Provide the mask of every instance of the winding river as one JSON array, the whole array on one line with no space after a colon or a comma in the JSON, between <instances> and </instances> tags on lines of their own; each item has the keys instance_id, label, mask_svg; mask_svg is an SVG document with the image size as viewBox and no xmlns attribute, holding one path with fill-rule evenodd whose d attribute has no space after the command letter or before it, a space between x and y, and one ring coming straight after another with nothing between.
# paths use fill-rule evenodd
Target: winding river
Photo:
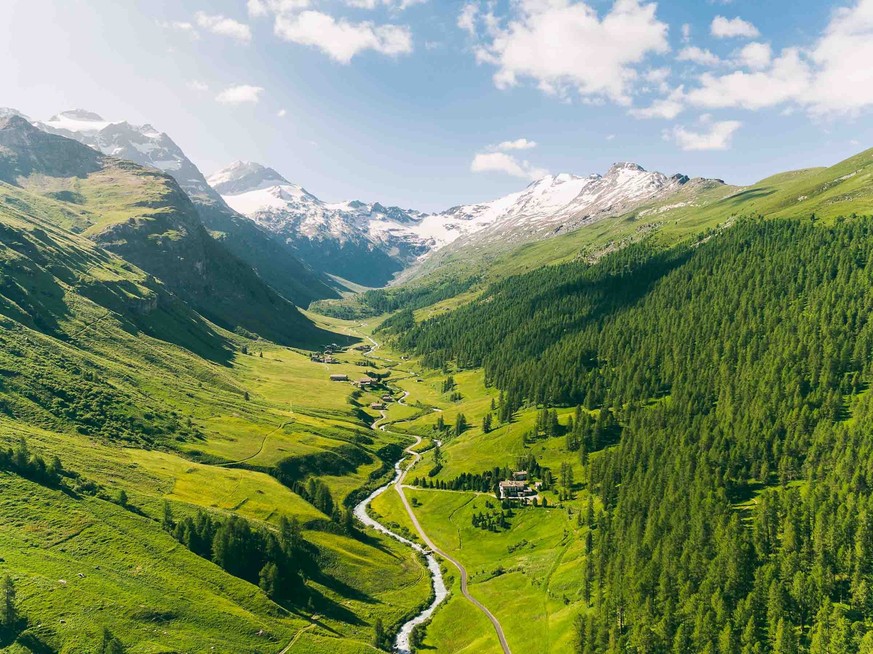
<instances>
[{"instance_id":1,"label":"winding river","mask_svg":"<svg viewBox=\"0 0 873 654\"><path fill-rule=\"evenodd\" d=\"M429 620L437 608L448 596L448 592L439 563L433 553L416 543L392 531L370 516L367 512L367 508L374 499L388 490L393 486L397 491L402 493L401 487L406 473L401 465L408 459L404 458L395 464L395 475L391 481L377 489L355 507L354 515L361 523L393 538L425 556L432 580L434 598L430 605L410 620L403 624L396 638L394 649L400 654L410 654L410 636L414 627ZM413 445L405 451L412 457L413 461L420 456L411 449L421 442L420 436ZM378 423L373 423L374 430Z\"/></svg>"}]
</instances>

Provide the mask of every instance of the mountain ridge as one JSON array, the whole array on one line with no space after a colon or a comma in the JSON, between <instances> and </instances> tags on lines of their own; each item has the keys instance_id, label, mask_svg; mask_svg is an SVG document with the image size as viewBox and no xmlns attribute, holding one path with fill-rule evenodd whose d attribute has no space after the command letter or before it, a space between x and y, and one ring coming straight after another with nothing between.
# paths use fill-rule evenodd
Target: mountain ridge
<instances>
[{"instance_id":1,"label":"mountain ridge","mask_svg":"<svg viewBox=\"0 0 873 654\"><path fill-rule=\"evenodd\" d=\"M229 207L217 192L212 189L199 169L167 134L148 124L138 126L125 121L107 121L97 113L82 109L59 112L44 122L27 119L43 131L78 141L104 154L158 169L172 176L193 202L205 227L237 257L252 267L274 289L299 306L307 307L314 300L339 297L331 281L302 264L285 243L261 229ZM13 109L5 109L6 113L23 114Z\"/></svg>"}]
</instances>

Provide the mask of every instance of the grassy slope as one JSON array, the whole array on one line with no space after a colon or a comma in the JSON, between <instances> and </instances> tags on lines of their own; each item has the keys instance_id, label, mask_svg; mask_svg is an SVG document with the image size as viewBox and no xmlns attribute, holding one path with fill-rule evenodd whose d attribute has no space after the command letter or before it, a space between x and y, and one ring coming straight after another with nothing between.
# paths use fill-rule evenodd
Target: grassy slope
<instances>
[{"instance_id":1,"label":"grassy slope","mask_svg":"<svg viewBox=\"0 0 873 654\"><path fill-rule=\"evenodd\" d=\"M496 505L492 496L471 493L407 488L408 497L417 504L415 511L431 538L468 567L471 593L485 603L501 621L513 651L543 653L569 651L573 636L573 618L586 609L581 597L585 526L577 526L577 513L585 508L588 497L578 490L573 500L563 503L562 508L529 508L516 511L509 530L495 533L472 527L472 513L486 511L486 499ZM522 434L533 428L537 417L534 411L521 412L511 423L484 434L479 426L497 391L485 387L483 373L476 369L452 374L463 399L454 403L441 390L446 374L422 369L417 360L398 362L397 367L421 374L396 381L396 387L409 391L408 405L428 410L411 420L401 420L409 414L402 406L392 406L387 413L394 429L422 435L431 434L438 414L431 408L440 408L446 424L453 424L456 413L463 412L471 426L462 436L446 438L443 449L444 466L435 479L451 480L462 472L478 473L496 466L513 466L516 456L533 452L541 464L557 471L563 461L574 465L577 480L583 476L577 453L567 451L562 437L522 445ZM456 586L448 602L436 613L427 631L426 645L440 652L499 652L499 645L487 620L464 600ZM372 504L373 511L402 532L414 530L395 493L389 491ZM414 468L409 477L424 476L434 466L432 453L425 453L418 467ZM378 356L400 361L401 354L383 346ZM559 504L556 492L544 493L552 506ZM570 410L559 411L560 421L565 423Z\"/></svg>"},{"instance_id":2,"label":"grassy slope","mask_svg":"<svg viewBox=\"0 0 873 654\"><path fill-rule=\"evenodd\" d=\"M737 217L759 215L775 218L814 214L826 220L843 215L870 213L873 203L873 148L829 167L792 171L772 176L748 187L701 185L689 186L667 200L644 205L632 213L603 219L585 226L567 235L523 245L508 252L498 246L462 250L434 260L418 273L415 284L435 283L447 274L461 276L477 273L484 275L485 281L525 272L546 264L558 263L580 257L590 257L651 234L662 243L671 244L713 228L729 224Z\"/></svg>"},{"instance_id":3,"label":"grassy slope","mask_svg":"<svg viewBox=\"0 0 873 654\"><path fill-rule=\"evenodd\" d=\"M325 342L330 336L314 328L291 303L267 286L257 274L207 233L194 206L172 177L156 170L104 156L75 141L42 132L24 121L11 119L0 126L0 176L5 188L21 187L33 195L53 200L56 205L43 215L61 227L85 235L161 280L177 295L211 320L229 329L240 327L281 343L305 346Z\"/></svg>"},{"instance_id":4,"label":"grassy slope","mask_svg":"<svg viewBox=\"0 0 873 654\"><path fill-rule=\"evenodd\" d=\"M52 212L63 211L55 200L35 197L13 187L4 187L0 213L0 445L7 447L26 434L32 450L49 457L57 453L66 467L100 484L106 499L125 489L135 510L130 512L101 497L77 496L46 488L5 472L0 475L0 522L16 528L0 530L0 573L10 572L16 581L21 607L32 625L42 625L33 635L54 651L89 651L102 625L109 626L133 652L184 651L206 651L216 641L235 651L277 651L310 621L283 612L255 587L230 576L176 544L159 526L162 500L169 499L177 516L204 508L274 525L281 515L294 516L306 524L328 519L265 472L275 463L304 451L326 452L371 432L350 403L351 386L326 382L328 372L305 354L232 335L205 321L166 293L159 282L84 238L59 228ZM319 548L324 575L310 581L322 618L305 635L329 643L332 651L363 651L378 616L390 627L427 597L429 583L421 566L407 549L387 539L361 540L310 529L304 535ZM218 456L232 443L233 454L254 452L271 432L279 443L259 470L203 465L188 458L192 449ZM383 435L371 444L356 445L370 462L353 468L347 475L325 478L338 502L380 466L374 453L391 439ZM295 429L275 431L291 418ZM338 366L356 372L364 369L349 363Z\"/></svg>"}]
</instances>

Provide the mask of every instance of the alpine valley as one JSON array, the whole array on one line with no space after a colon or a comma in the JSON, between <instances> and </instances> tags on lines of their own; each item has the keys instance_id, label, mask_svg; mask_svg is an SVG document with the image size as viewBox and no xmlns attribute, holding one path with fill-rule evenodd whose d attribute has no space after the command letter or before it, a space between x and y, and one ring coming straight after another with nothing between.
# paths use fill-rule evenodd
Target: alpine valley
<instances>
[{"instance_id":1,"label":"alpine valley","mask_svg":"<svg viewBox=\"0 0 873 654\"><path fill-rule=\"evenodd\" d=\"M600 174L549 174L502 198L428 213L367 200L325 201L265 163L236 162L207 176L160 130L74 109L40 120L3 108L0 124L0 652L85 653L254 652L288 654L399 652L503 654L847 654L873 651L873 326L873 149L827 167L783 172L746 187L619 162Z\"/></svg>"}]
</instances>

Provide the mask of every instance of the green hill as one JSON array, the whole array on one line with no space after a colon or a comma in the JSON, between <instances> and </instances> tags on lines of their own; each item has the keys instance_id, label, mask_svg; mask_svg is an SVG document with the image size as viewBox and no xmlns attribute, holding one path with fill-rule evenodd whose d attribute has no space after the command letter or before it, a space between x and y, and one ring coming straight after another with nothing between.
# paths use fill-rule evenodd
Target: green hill
<instances>
[{"instance_id":1,"label":"green hill","mask_svg":"<svg viewBox=\"0 0 873 654\"><path fill-rule=\"evenodd\" d=\"M388 473L398 451L397 437L373 432L360 405L376 398L354 396L348 384L331 384L323 365L310 361L308 354L223 329L184 302L185 286L168 284L100 245L112 233L114 249L128 256L140 246L171 270L171 254L190 251L162 247L156 229L191 226L175 216L179 205L162 206L175 189L162 175L110 160L86 158L62 141L59 147L12 156L7 140L0 156L8 182L0 182L0 524L0 579L11 578L19 620L0 622L0 648L15 652L99 652L108 634L131 652L222 651L276 652L295 641L295 650L366 651L378 618L391 630L428 597L429 584L420 562L405 548L389 539L366 537L343 523L345 504L356 491ZM232 555L216 558L192 540L186 524L200 524L205 514L224 543L247 543L250 564L281 563L280 585L260 587L259 571L236 569ZM297 520L302 534L291 551L278 554L270 541L283 531L283 520ZM362 358L357 353L335 367L354 375ZM33 172L69 173L74 160L79 177L55 177ZM333 341L344 337L323 331Z\"/></svg>"},{"instance_id":2,"label":"green hill","mask_svg":"<svg viewBox=\"0 0 873 654\"><path fill-rule=\"evenodd\" d=\"M321 333L288 301L265 284L252 269L231 254L208 234L191 202L171 177L158 171L104 156L77 142L40 131L21 118L12 116L0 128L0 180L55 200L59 206L51 215L57 218L59 226L86 236L158 278L179 297L216 324L229 329L241 328L281 343L302 345L330 341L330 335Z\"/></svg>"}]
</instances>

